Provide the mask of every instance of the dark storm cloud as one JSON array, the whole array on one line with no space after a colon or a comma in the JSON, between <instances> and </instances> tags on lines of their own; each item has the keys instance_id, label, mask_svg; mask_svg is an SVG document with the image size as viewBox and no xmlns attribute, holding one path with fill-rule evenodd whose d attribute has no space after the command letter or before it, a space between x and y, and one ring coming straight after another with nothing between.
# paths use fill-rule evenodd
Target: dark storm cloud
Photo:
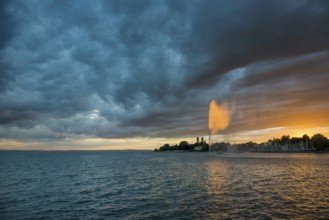
<instances>
[{"instance_id":1,"label":"dark storm cloud","mask_svg":"<svg viewBox=\"0 0 329 220\"><path fill-rule=\"evenodd\" d=\"M328 25L329 15L328 11L329 5L328 1L243 1L229 5L225 5L218 1L216 8L206 3L200 12L201 16L195 16L198 29L199 40L203 42L204 52L209 58L205 64L204 70L193 76L190 81L193 87L200 85L208 86L212 82L216 82L219 76L224 74L230 70L248 65L256 62L279 59L308 53L312 53L329 49L328 37L329 35L329 29Z\"/></svg>"},{"instance_id":2,"label":"dark storm cloud","mask_svg":"<svg viewBox=\"0 0 329 220\"><path fill-rule=\"evenodd\" d=\"M274 115L284 116L285 107L291 112L308 114L316 108L318 117L322 118L329 106L320 103L327 103L327 89L325 84L328 80L327 52L329 48L329 5L328 1L176 1L31 1L1 1L1 12L0 64L1 68L0 85L0 109L1 137L22 138L30 138L60 138L76 136L92 136L115 138L138 136L169 137L206 133L208 106L209 101L214 98L235 98L237 107L229 132L278 126L283 120L272 121ZM304 104L303 110L297 111L295 106ZM251 122L258 117L258 123Z\"/></svg>"},{"instance_id":3,"label":"dark storm cloud","mask_svg":"<svg viewBox=\"0 0 329 220\"><path fill-rule=\"evenodd\" d=\"M254 64L245 68L243 77L231 84L231 92L236 98L236 102L235 111L232 123L226 133L241 131L262 129L268 127L283 127L300 128L327 127L329 123L328 114L329 107L327 94L329 93L328 84L328 77L329 67L328 63L329 55L328 51L314 54L276 61Z\"/></svg>"}]
</instances>

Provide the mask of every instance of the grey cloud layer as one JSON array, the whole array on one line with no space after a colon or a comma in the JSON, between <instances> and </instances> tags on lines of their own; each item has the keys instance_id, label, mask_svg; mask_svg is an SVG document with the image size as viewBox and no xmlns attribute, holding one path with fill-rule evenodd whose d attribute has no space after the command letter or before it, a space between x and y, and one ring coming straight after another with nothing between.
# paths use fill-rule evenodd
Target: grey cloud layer
<instances>
[{"instance_id":1,"label":"grey cloud layer","mask_svg":"<svg viewBox=\"0 0 329 220\"><path fill-rule=\"evenodd\" d=\"M5 138L60 138L76 136L92 136L114 138L138 136L165 137L202 134L207 132L208 103L212 98L236 98L237 111L228 132L271 127L279 124L270 119L275 115L285 117L285 111L299 112L296 108L298 101L307 104L303 111L307 114L316 109L321 120L328 109L327 104L319 107L319 103L327 103L328 99L324 94L329 94L324 82L328 81L327 52L329 48L329 1L252 1L31 1L1 1L1 28L0 87L0 137ZM257 122L250 123L258 116L262 115Z\"/></svg>"}]
</instances>

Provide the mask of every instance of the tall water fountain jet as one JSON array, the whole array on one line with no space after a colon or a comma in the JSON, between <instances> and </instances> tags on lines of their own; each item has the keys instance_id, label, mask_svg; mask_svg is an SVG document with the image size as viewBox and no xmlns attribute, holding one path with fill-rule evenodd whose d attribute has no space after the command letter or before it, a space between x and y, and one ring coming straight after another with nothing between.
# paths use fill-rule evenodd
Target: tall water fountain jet
<instances>
[{"instance_id":1,"label":"tall water fountain jet","mask_svg":"<svg viewBox=\"0 0 329 220\"><path fill-rule=\"evenodd\" d=\"M211 135L216 134L218 131L226 129L230 123L231 117L229 106L227 102L224 102L220 104L217 104L215 100L212 100L209 105L209 118L208 122L209 134L209 152L210 150L210 145L211 145L210 141Z\"/></svg>"}]
</instances>

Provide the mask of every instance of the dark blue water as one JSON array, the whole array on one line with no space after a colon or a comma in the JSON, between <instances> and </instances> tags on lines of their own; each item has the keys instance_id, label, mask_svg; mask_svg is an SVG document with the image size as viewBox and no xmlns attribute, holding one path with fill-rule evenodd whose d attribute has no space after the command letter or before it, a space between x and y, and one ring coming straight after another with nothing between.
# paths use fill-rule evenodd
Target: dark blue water
<instances>
[{"instance_id":1,"label":"dark blue water","mask_svg":"<svg viewBox=\"0 0 329 220\"><path fill-rule=\"evenodd\" d=\"M143 219L148 218L175 219L179 218L194 219L234 219L238 218L247 219L329 219L329 154L231 154L185 153L123 152L104 151L94 152L10 152L0 151L0 219Z\"/></svg>"}]
</instances>

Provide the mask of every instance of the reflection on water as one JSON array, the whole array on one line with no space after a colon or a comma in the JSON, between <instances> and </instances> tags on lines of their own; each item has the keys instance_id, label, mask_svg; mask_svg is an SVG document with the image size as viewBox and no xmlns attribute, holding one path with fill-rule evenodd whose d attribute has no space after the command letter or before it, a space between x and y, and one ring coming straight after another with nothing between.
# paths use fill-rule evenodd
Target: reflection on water
<instances>
[{"instance_id":1,"label":"reflection on water","mask_svg":"<svg viewBox=\"0 0 329 220\"><path fill-rule=\"evenodd\" d=\"M225 191L226 186L225 183L229 177L228 176L229 169L228 164L228 162L226 161L217 160L213 159L208 161L207 164L208 178L206 183L206 187L210 198L211 198L211 200L209 208L210 209L209 216L212 220L218 218L220 213L218 212L217 207L223 206L222 205L223 195ZM226 207L221 207L221 209L225 208Z\"/></svg>"},{"instance_id":2,"label":"reflection on water","mask_svg":"<svg viewBox=\"0 0 329 220\"><path fill-rule=\"evenodd\" d=\"M208 177L207 188L209 194L216 196L221 195L219 194L224 191L221 190L223 188L224 184L228 177L228 162L224 161L212 160L210 160L207 164Z\"/></svg>"},{"instance_id":3,"label":"reflection on water","mask_svg":"<svg viewBox=\"0 0 329 220\"><path fill-rule=\"evenodd\" d=\"M290 166L290 181L287 181L286 187L281 189L280 194L286 201L291 203L295 206L297 210L308 210L308 212L316 213L318 211L324 210L328 209L328 192L324 192L324 190L328 191L328 182L323 180L328 180L329 176L328 174L328 170L321 169L321 165L329 166L321 161L314 160L310 163L304 164L304 160L299 160L292 166ZM326 194L326 197L323 195Z\"/></svg>"},{"instance_id":4,"label":"reflection on water","mask_svg":"<svg viewBox=\"0 0 329 220\"><path fill-rule=\"evenodd\" d=\"M139 152L0 152L0 219L187 219L329 219L329 154L247 154L169 153Z\"/></svg>"},{"instance_id":5,"label":"reflection on water","mask_svg":"<svg viewBox=\"0 0 329 220\"><path fill-rule=\"evenodd\" d=\"M302 218L309 219L328 218L329 195L328 190L329 170L328 155L325 156L313 154L229 154L217 156L217 160L210 160L207 165L208 175L208 182L207 187L209 195L212 200L210 211L211 218L251 218L264 219L281 218L285 219L290 218Z\"/></svg>"}]
</instances>

